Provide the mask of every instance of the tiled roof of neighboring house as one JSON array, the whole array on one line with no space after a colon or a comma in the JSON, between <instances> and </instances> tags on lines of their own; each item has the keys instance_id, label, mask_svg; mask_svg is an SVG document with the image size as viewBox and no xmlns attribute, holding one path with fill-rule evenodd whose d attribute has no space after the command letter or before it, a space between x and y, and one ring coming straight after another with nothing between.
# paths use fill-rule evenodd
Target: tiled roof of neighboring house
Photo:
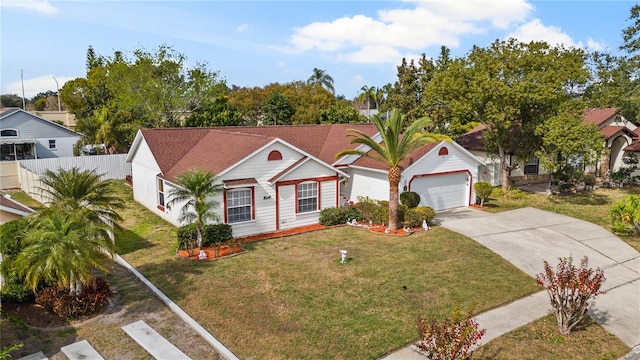
<instances>
[{"instance_id":1,"label":"tiled roof of neighboring house","mask_svg":"<svg viewBox=\"0 0 640 360\"><path fill-rule=\"evenodd\" d=\"M26 206L12 199L6 195L0 195L0 206L3 210L11 212L20 215L26 215L35 211Z\"/></svg>"},{"instance_id":2,"label":"tiled roof of neighboring house","mask_svg":"<svg viewBox=\"0 0 640 360\"><path fill-rule=\"evenodd\" d=\"M588 108L584 110L583 115L582 115L585 122L593 124L599 126L604 122L612 117L617 114L618 110L617 108Z\"/></svg>"},{"instance_id":3,"label":"tiled roof of neighboring house","mask_svg":"<svg viewBox=\"0 0 640 360\"><path fill-rule=\"evenodd\" d=\"M441 142L434 142L423 146L416 150L407 158L400 163L400 168L405 169L411 165L422 157L439 144ZM368 168L386 171L390 169L383 163L375 160L369 157L364 156L357 159L352 165L355 166Z\"/></svg>"},{"instance_id":4,"label":"tiled roof of neighboring house","mask_svg":"<svg viewBox=\"0 0 640 360\"><path fill-rule=\"evenodd\" d=\"M623 151L629 151L640 152L640 140L636 141L634 141L629 145L624 148Z\"/></svg>"},{"instance_id":5,"label":"tiled roof of neighboring house","mask_svg":"<svg viewBox=\"0 0 640 360\"><path fill-rule=\"evenodd\" d=\"M621 131L622 131L634 138L638 136L638 134L624 126L614 126L610 125L602 128L600 131L605 139L608 139L612 137Z\"/></svg>"},{"instance_id":6,"label":"tiled roof of neighboring house","mask_svg":"<svg viewBox=\"0 0 640 360\"><path fill-rule=\"evenodd\" d=\"M485 145L482 136L486 126L482 124L480 124L470 131L463 135L458 138L456 142L468 150L472 150L485 151Z\"/></svg>"}]
</instances>

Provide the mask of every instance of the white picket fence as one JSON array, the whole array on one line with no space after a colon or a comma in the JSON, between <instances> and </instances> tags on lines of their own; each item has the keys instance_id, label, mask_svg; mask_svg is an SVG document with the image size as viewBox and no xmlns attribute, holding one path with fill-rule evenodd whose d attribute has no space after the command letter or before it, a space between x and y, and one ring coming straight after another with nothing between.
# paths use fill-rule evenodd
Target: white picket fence
<instances>
[{"instance_id":1,"label":"white picket fence","mask_svg":"<svg viewBox=\"0 0 640 360\"><path fill-rule=\"evenodd\" d=\"M60 169L69 170L75 167L81 171L90 170L95 170L97 174L102 174L102 180L119 179L124 179L131 174L131 164L125 162L126 154L117 154L113 155L103 155L41 159L25 160L20 160L19 179L21 189L36 200L42 203L47 201L42 195L40 178L47 170L56 171Z\"/></svg>"}]
</instances>

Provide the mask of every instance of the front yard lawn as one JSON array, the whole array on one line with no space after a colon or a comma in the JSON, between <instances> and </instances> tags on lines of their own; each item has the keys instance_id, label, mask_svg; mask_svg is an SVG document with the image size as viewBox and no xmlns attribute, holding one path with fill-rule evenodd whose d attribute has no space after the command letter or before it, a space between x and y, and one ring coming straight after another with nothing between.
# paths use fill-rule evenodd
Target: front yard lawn
<instances>
[{"instance_id":1,"label":"front yard lawn","mask_svg":"<svg viewBox=\"0 0 640 360\"><path fill-rule=\"evenodd\" d=\"M495 254L472 240L442 228L403 237L377 235L360 228L341 227L248 244L249 252L235 257L209 262L194 262L181 259L175 255L175 230L132 200L130 189L123 189L123 196L127 196L128 208L123 214L129 235L119 245L128 261L241 358L272 359L308 358L319 359L371 359L381 357L418 339L416 322L418 315L440 318L451 313L456 301L464 308L476 302L476 312L482 312L541 290L535 281ZM339 263L341 249L348 250L346 265ZM143 238L144 244L135 244Z\"/></svg>"},{"instance_id":2,"label":"front yard lawn","mask_svg":"<svg viewBox=\"0 0 640 360\"><path fill-rule=\"evenodd\" d=\"M640 187L619 189L599 189L592 191L582 191L575 193L564 193L560 195L530 194L522 192L522 196L514 196L512 192L499 196L493 196L485 202L484 210L490 212L501 212L526 207L532 207L565 215L591 222L611 231L611 224L609 212L614 204L628 195L640 195ZM617 235L636 249L640 251L640 238L629 235Z\"/></svg>"}]
</instances>

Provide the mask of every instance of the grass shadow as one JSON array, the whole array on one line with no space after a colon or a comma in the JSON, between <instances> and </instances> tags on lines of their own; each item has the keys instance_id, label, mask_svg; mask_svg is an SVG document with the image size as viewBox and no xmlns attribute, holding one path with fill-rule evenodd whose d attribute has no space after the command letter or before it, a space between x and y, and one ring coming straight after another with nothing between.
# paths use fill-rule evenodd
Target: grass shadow
<instances>
[{"instance_id":1,"label":"grass shadow","mask_svg":"<svg viewBox=\"0 0 640 360\"><path fill-rule=\"evenodd\" d=\"M191 284L198 279L202 279L207 272L214 273L214 265L215 261L201 261L185 259L176 255L174 259L170 259L157 263L146 264L136 268L141 273L159 289L172 300L177 301L193 296ZM201 285L196 285L195 288L200 288Z\"/></svg>"},{"instance_id":2,"label":"grass shadow","mask_svg":"<svg viewBox=\"0 0 640 360\"><path fill-rule=\"evenodd\" d=\"M570 193L555 195L549 198L550 203L566 203L574 205L587 205L596 206L609 204L610 198L604 194L590 191L586 191L584 192L579 192L574 194Z\"/></svg>"},{"instance_id":3,"label":"grass shadow","mask_svg":"<svg viewBox=\"0 0 640 360\"><path fill-rule=\"evenodd\" d=\"M116 250L118 254L123 255L128 254L134 252L138 250L149 248L154 246L154 244L147 240L141 237L136 233L130 230L125 229L120 235L116 242Z\"/></svg>"}]
</instances>

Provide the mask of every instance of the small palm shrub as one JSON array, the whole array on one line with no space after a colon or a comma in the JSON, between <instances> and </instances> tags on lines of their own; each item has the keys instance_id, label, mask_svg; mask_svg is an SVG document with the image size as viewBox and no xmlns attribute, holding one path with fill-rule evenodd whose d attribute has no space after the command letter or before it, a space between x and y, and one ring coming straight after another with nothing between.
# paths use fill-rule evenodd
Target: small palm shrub
<instances>
[{"instance_id":1,"label":"small palm shrub","mask_svg":"<svg viewBox=\"0 0 640 360\"><path fill-rule=\"evenodd\" d=\"M319 223L325 226L331 226L335 225L344 224L348 221L355 219L359 221L363 220L363 217L359 210L353 205L347 205L349 206L334 207L321 210L319 219Z\"/></svg>"},{"instance_id":2,"label":"small palm shrub","mask_svg":"<svg viewBox=\"0 0 640 360\"><path fill-rule=\"evenodd\" d=\"M419 316L418 321L419 341L415 344L420 350L426 354L428 359L435 360L463 360L470 359L473 353L478 347L477 343L485 333L486 329L480 329L478 323L472 318L472 308L464 316L456 305L452 318L447 317L440 322L434 319L428 320Z\"/></svg>"},{"instance_id":3,"label":"small palm shrub","mask_svg":"<svg viewBox=\"0 0 640 360\"><path fill-rule=\"evenodd\" d=\"M640 233L640 196L636 195L629 195L614 204L610 211L610 218L614 232L622 234L634 234L639 237Z\"/></svg>"},{"instance_id":4,"label":"small palm shrub","mask_svg":"<svg viewBox=\"0 0 640 360\"><path fill-rule=\"evenodd\" d=\"M405 226L413 228L416 227L420 227L424 221L431 222L435 217L435 211L433 208L426 206L422 206L411 209L408 209L405 214L404 218L404 222Z\"/></svg>"},{"instance_id":5,"label":"small palm shrub","mask_svg":"<svg viewBox=\"0 0 640 360\"><path fill-rule=\"evenodd\" d=\"M573 266L571 257L565 258L561 258L555 270L550 266L548 262L544 261L544 272L536 275L536 281L541 285L545 287L550 298L551 304L555 310L559 330L562 335L569 335L572 329L583 319L590 301L600 294L605 294L600 289L605 280L604 273L600 268L594 269L589 268L588 263L588 258L585 256L580 262L580 267Z\"/></svg>"},{"instance_id":6,"label":"small palm shrub","mask_svg":"<svg viewBox=\"0 0 640 360\"><path fill-rule=\"evenodd\" d=\"M400 202L408 207L409 209L414 208L418 206L420 202L420 196L418 193L414 192L404 192L400 194Z\"/></svg>"},{"instance_id":7,"label":"small palm shrub","mask_svg":"<svg viewBox=\"0 0 640 360\"><path fill-rule=\"evenodd\" d=\"M474 189L476 196L476 197L480 199L480 206L483 206L485 199L486 199L491 195L493 191L493 187L490 183L484 182L478 182L474 184Z\"/></svg>"}]
</instances>

